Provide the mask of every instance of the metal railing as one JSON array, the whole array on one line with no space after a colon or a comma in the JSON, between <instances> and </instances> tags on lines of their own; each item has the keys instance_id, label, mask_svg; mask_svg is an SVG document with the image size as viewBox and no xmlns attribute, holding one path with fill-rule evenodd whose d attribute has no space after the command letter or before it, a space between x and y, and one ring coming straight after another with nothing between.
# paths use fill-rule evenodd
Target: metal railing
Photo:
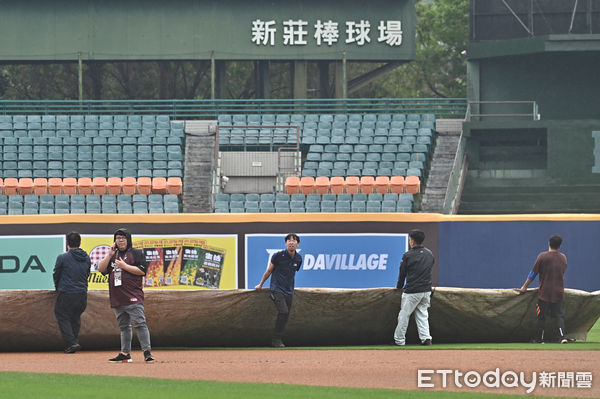
<instances>
[{"instance_id":1,"label":"metal railing","mask_svg":"<svg viewBox=\"0 0 600 399\"><path fill-rule=\"evenodd\" d=\"M466 98L382 98L376 99L362 98L360 99L257 99L231 100L227 99L213 100L87 100L0 100L0 115L62 115L85 114L107 115L132 114L138 115L151 114L167 115L175 119L214 119L223 114L333 113L433 113L439 118L455 118L464 116L467 106Z\"/></svg>"},{"instance_id":2,"label":"metal railing","mask_svg":"<svg viewBox=\"0 0 600 399\"><path fill-rule=\"evenodd\" d=\"M507 101L468 101L466 112L465 120L470 121L476 118L481 121L484 118L499 117L503 118L508 117L521 117L530 118L533 120L540 120L539 108L536 101L528 100L523 101L519 100L511 100ZM495 110L494 111L485 113L481 111L484 108ZM502 112L503 109L509 108L509 110ZM518 113L514 111L518 109ZM520 112L522 108L524 111ZM531 111L528 110L530 107Z\"/></svg>"}]
</instances>

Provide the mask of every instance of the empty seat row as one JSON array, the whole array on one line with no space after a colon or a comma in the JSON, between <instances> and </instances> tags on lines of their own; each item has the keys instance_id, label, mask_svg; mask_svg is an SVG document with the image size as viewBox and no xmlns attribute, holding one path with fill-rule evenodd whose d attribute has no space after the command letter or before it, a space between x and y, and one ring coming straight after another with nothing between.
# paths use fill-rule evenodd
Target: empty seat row
<instances>
[{"instance_id":1,"label":"empty seat row","mask_svg":"<svg viewBox=\"0 0 600 399\"><path fill-rule=\"evenodd\" d=\"M321 194L317 193L312 193L308 194L298 193L291 194L285 193L264 193L260 194L256 193L249 193L245 194L239 193L228 194L226 193L219 193L215 195L215 203L263 202L265 201L278 202L284 201L291 202L310 202L333 201L362 201L373 200L384 201L382 200L407 201L413 203L414 199L413 194L405 193L400 194L391 192L384 193L374 192L367 194L359 192L355 194L343 193L338 194L330 193Z\"/></svg>"},{"instance_id":2,"label":"empty seat row","mask_svg":"<svg viewBox=\"0 0 600 399\"><path fill-rule=\"evenodd\" d=\"M221 201L217 200L214 207L215 213L229 213L286 212L412 212L413 202L411 194L404 194L400 196L392 197L384 196L378 193L374 193L369 195L358 193L360 194L350 195L346 198L343 193L330 199L328 196L333 194L322 195L322 198L311 198L309 194L305 200L297 199L293 195L291 200L268 200L254 201L250 200L240 201Z\"/></svg>"},{"instance_id":3,"label":"empty seat row","mask_svg":"<svg viewBox=\"0 0 600 399\"><path fill-rule=\"evenodd\" d=\"M48 193L55 195L64 194L81 194L85 195L94 194L98 195L111 194L128 194L132 195L138 193L147 195L153 193L178 195L182 193L182 180L178 177L167 178L163 177L150 178L146 177L138 178L126 177L122 179L117 177L98 177L94 178L64 178L66 179L54 178L47 179L41 178L23 178L19 179L13 178L0 179L0 193L8 195L24 195L31 194L42 195Z\"/></svg>"},{"instance_id":4,"label":"empty seat row","mask_svg":"<svg viewBox=\"0 0 600 399\"><path fill-rule=\"evenodd\" d=\"M181 137L168 135L170 136L138 137L103 136L91 137L73 137L69 136L61 137L32 137L28 136L16 137L0 137L0 147L4 146L4 150L10 150L17 152L21 149L27 149L27 146L33 146L33 151L35 151L35 147L54 146L95 146L100 145L104 146L109 145L140 145L151 146L158 145L162 146L171 145L176 145L180 146L184 144Z\"/></svg>"},{"instance_id":5,"label":"empty seat row","mask_svg":"<svg viewBox=\"0 0 600 399\"><path fill-rule=\"evenodd\" d=\"M302 193L305 194L317 193L322 194L330 193L339 194L344 193L357 194L359 191L366 194L377 192L384 194L390 192L400 194L406 192L412 194L416 194L420 192L420 179L416 176L394 176L390 177L386 176L364 176L360 177L356 176L351 176L343 177L335 176L330 178L322 176L316 178L310 177L301 177L291 176L286 179L285 184L285 189L288 194Z\"/></svg>"},{"instance_id":6,"label":"empty seat row","mask_svg":"<svg viewBox=\"0 0 600 399\"><path fill-rule=\"evenodd\" d=\"M165 195L155 194L145 195L137 194L132 196L127 194L113 195L107 194L102 196L91 194L86 196L78 194L70 195L60 194L55 196L48 194L41 195L29 194L24 196L18 194L10 196L0 195L0 215L41 214L91 213L134 213L138 214L149 213L179 213L179 198L175 195Z\"/></svg>"},{"instance_id":7,"label":"empty seat row","mask_svg":"<svg viewBox=\"0 0 600 399\"><path fill-rule=\"evenodd\" d=\"M377 136L373 137L369 136L360 137L356 136L322 136L306 137L306 136L301 139L301 143L305 145L311 145L315 144L326 145L330 144L339 145L355 145L359 144L366 145L413 145L418 144L431 145L433 139L429 136L389 136L389 137Z\"/></svg>"},{"instance_id":8,"label":"empty seat row","mask_svg":"<svg viewBox=\"0 0 600 399\"><path fill-rule=\"evenodd\" d=\"M96 138L101 137L105 138L116 137L124 138L155 137L184 137L184 133L183 129L173 130L136 129L106 130L97 130L93 129L85 130L81 129L73 130L64 129L52 130L23 129L21 130L0 130L0 138L53 138L57 137L68 138Z\"/></svg>"},{"instance_id":9,"label":"empty seat row","mask_svg":"<svg viewBox=\"0 0 600 399\"><path fill-rule=\"evenodd\" d=\"M369 176L373 177L382 176L392 177L393 176L412 176L423 177L424 173L424 167L407 168L393 167L395 168L380 167L378 168L359 168L337 169L302 169L302 177L336 177L359 176L357 177Z\"/></svg>"},{"instance_id":10,"label":"empty seat row","mask_svg":"<svg viewBox=\"0 0 600 399\"><path fill-rule=\"evenodd\" d=\"M45 123L68 122L98 122L123 122L156 123L171 123L169 115L102 115L90 114L88 115L0 115L0 123Z\"/></svg>"},{"instance_id":11,"label":"empty seat row","mask_svg":"<svg viewBox=\"0 0 600 399\"><path fill-rule=\"evenodd\" d=\"M435 115L428 113L421 114L417 113L377 113L355 114L339 113L341 114L238 114L223 114L218 116L218 124L238 124L279 123L284 123L327 122L350 122L355 121L362 122L391 121L435 121Z\"/></svg>"}]
</instances>

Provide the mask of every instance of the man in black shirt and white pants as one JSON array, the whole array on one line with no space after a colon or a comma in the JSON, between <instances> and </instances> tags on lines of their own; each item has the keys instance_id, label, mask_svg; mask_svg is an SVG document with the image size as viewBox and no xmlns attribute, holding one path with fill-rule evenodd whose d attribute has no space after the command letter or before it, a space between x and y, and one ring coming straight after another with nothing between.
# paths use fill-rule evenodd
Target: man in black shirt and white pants
<instances>
[{"instance_id":1,"label":"man in black shirt and white pants","mask_svg":"<svg viewBox=\"0 0 600 399\"><path fill-rule=\"evenodd\" d=\"M425 238L424 232L419 230L412 230L409 234L409 244L410 248L403 256L400 268L399 276L396 288L400 289L404 288L402 296L401 309L398 316L398 323L394 335L395 344L401 346L405 346L405 337L410 316L414 311L419 337L422 345L432 345L432 338L429 331L428 314L428 309L430 306L430 299L432 288L432 270L435 260L431 251L422 245Z\"/></svg>"}]
</instances>

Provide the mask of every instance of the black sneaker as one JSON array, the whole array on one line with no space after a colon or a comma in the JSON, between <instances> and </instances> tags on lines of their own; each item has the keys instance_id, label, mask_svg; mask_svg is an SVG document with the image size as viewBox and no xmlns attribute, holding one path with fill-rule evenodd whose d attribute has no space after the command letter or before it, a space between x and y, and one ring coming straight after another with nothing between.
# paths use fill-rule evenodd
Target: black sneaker
<instances>
[{"instance_id":1,"label":"black sneaker","mask_svg":"<svg viewBox=\"0 0 600 399\"><path fill-rule=\"evenodd\" d=\"M126 363L132 362L131 355L129 354L126 355L122 353L119 353L116 357L109 359L109 362L113 362L115 363L119 362Z\"/></svg>"},{"instance_id":2,"label":"black sneaker","mask_svg":"<svg viewBox=\"0 0 600 399\"><path fill-rule=\"evenodd\" d=\"M569 342L568 341L565 337L561 337L560 342L561 344L565 344Z\"/></svg>"},{"instance_id":3,"label":"black sneaker","mask_svg":"<svg viewBox=\"0 0 600 399\"><path fill-rule=\"evenodd\" d=\"M281 339L272 339L271 344L271 346L277 348L281 348L285 347L285 346Z\"/></svg>"},{"instance_id":4,"label":"black sneaker","mask_svg":"<svg viewBox=\"0 0 600 399\"><path fill-rule=\"evenodd\" d=\"M155 360L153 356L151 354L150 350L146 350L145 352L144 350L144 357L146 362L153 362Z\"/></svg>"},{"instance_id":5,"label":"black sneaker","mask_svg":"<svg viewBox=\"0 0 600 399\"><path fill-rule=\"evenodd\" d=\"M71 354L75 353L78 351L82 349L82 347L80 344L76 343L68 347L64 350L64 353Z\"/></svg>"},{"instance_id":6,"label":"black sneaker","mask_svg":"<svg viewBox=\"0 0 600 399\"><path fill-rule=\"evenodd\" d=\"M426 346L430 346L432 345L432 341L431 339L427 339L423 341L422 340L421 345Z\"/></svg>"},{"instance_id":7,"label":"black sneaker","mask_svg":"<svg viewBox=\"0 0 600 399\"><path fill-rule=\"evenodd\" d=\"M544 344L544 340L542 339L536 338L532 338L530 341L530 343L539 344Z\"/></svg>"}]
</instances>

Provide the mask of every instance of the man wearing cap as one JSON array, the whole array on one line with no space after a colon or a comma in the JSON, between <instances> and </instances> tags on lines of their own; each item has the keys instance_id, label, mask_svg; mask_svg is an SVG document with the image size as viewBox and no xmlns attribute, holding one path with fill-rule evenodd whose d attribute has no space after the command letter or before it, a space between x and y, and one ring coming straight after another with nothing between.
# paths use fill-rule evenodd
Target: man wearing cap
<instances>
[{"instance_id":1,"label":"man wearing cap","mask_svg":"<svg viewBox=\"0 0 600 399\"><path fill-rule=\"evenodd\" d=\"M121 228L114 232L114 242L105 258L98 263L98 270L104 275L108 274L110 303L115 313L120 330L121 352L115 357L108 360L112 362L131 362L132 325L136 331L146 362L154 361L151 351L150 335L146 322L144 307L143 278L147 270L147 263L143 251L132 247L131 233L127 229Z\"/></svg>"}]
</instances>

